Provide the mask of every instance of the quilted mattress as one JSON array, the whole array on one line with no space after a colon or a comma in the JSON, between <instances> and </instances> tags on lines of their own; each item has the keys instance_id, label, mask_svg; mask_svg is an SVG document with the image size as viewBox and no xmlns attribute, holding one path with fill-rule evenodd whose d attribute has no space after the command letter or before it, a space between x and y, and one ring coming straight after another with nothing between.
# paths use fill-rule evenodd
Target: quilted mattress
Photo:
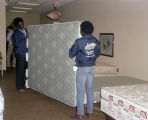
<instances>
[{"instance_id":1,"label":"quilted mattress","mask_svg":"<svg viewBox=\"0 0 148 120\"><path fill-rule=\"evenodd\" d=\"M144 83L146 84L139 84L122 86L110 87L105 87L101 89L101 97L102 95L101 102L101 111L105 112L107 114L113 118L117 120L148 120L148 87L148 83Z\"/></svg>"},{"instance_id":2,"label":"quilted mattress","mask_svg":"<svg viewBox=\"0 0 148 120\"><path fill-rule=\"evenodd\" d=\"M76 106L76 74L73 70L74 60L69 58L69 49L73 43L74 43L77 38L81 37L80 32L80 27L79 27L81 22L74 22L61 23L37 25L29 26L28 30L29 32L29 39L28 48L29 52L28 71L28 83L30 88L40 92L48 96L64 103L68 105L73 107Z\"/></svg>"}]
</instances>

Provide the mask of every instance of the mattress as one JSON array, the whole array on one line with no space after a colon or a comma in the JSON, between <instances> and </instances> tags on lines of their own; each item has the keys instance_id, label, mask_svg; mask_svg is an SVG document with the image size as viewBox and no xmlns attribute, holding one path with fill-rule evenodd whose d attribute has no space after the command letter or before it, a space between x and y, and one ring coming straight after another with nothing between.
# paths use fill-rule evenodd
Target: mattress
<instances>
[{"instance_id":1,"label":"mattress","mask_svg":"<svg viewBox=\"0 0 148 120\"><path fill-rule=\"evenodd\" d=\"M70 59L69 56L69 49L73 43L74 43L77 38L81 37L80 32L80 27L79 27L81 22L75 22L61 23L49 24L39 25L29 26L28 30L29 32L29 39L28 48L29 52L28 69L28 84L30 88L42 93L48 96L64 103L70 106L75 107L76 105L76 72L73 71L74 59Z\"/></svg>"},{"instance_id":2,"label":"mattress","mask_svg":"<svg viewBox=\"0 0 148 120\"><path fill-rule=\"evenodd\" d=\"M95 77L93 82L94 90L94 102L100 102L101 98L101 88L104 87L112 86L127 85L140 84L147 83L147 81L145 81L137 79L131 77L123 76L114 76L110 77Z\"/></svg>"},{"instance_id":3,"label":"mattress","mask_svg":"<svg viewBox=\"0 0 148 120\"><path fill-rule=\"evenodd\" d=\"M119 70L117 67L112 65L100 62L97 62L96 65L95 69L96 67L95 72L97 74L104 74L117 73Z\"/></svg>"},{"instance_id":4,"label":"mattress","mask_svg":"<svg viewBox=\"0 0 148 120\"><path fill-rule=\"evenodd\" d=\"M117 120L148 120L148 83L146 83L144 84L126 85L127 86L122 85L122 86L109 87L105 87L101 89L101 111L105 112L107 114L113 118Z\"/></svg>"}]
</instances>

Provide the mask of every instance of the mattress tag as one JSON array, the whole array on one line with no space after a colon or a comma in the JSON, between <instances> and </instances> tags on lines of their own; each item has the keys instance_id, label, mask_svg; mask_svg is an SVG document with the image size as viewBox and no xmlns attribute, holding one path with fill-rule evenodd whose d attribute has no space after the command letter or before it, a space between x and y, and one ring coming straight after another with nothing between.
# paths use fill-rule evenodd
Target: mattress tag
<instances>
[{"instance_id":1,"label":"mattress tag","mask_svg":"<svg viewBox=\"0 0 148 120\"><path fill-rule=\"evenodd\" d=\"M122 100L118 100L118 104L119 108L122 108L123 109L124 102Z\"/></svg>"},{"instance_id":2,"label":"mattress tag","mask_svg":"<svg viewBox=\"0 0 148 120\"><path fill-rule=\"evenodd\" d=\"M129 120L134 120L135 112L135 107L131 105L129 105Z\"/></svg>"},{"instance_id":3,"label":"mattress tag","mask_svg":"<svg viewBox=\"0 0 148 120\"><path fill-rule=\"evenodd\" d=\"M77 72L75 71L77 71L77 67L75 66L73 66L73 71Z\"/></svg>"},{"instance_id":4,"label":"mattress tag","mask_svg":"<svg viewBox=\"0 0 148 120\"><path fill-rule=\"evenodd\" d=\"M109 102L113 102L113 96L109 95Z\"/></svg>"},{"instance_id":5,"label":"mattress tag","mask_svg":"<svg viewBox=\"0 0 148 120\"><path fill-rule=\"evenodd\" d=\"M109 99L108 97L109 101L108 108L110 112L110 114L113 114L113 96L109 95Z\"/></svg>"},{"instance_id":6,"label":"mattress tag","mask_svg":"<svg viewBox=\"0 0 148 120\"><path fill-rule=\"evenodd\" d=\"M108 97L110 105L114 104L113 103L113 96L109 95L109 99Z\"/></svg>"},{"instance_id":7,"label":"mattress tag","mask_svg":"<svg viewBox=\"0 0 148 120\"><path fill-rule=\"evenodd\" d=\"M118 100L118 107L117 120L120 120L122 117L123 108L124 102L120 100Z\"/></svg>"},{"instance_id":8,"label":"mattress tag","mask_svg":"<svg viewBox=\"0 0 148 120\"><path fill-rule=\"evenodd\" d=\"M141 111L140 114L140 120L148 120L147 116L147 112Z\"/></svg>"},{"instance_id":9,"label":"mattress tag","mask_svg":"<svg viewBox=\"0 0 148 120\"><path fill-rule=\"evenodd\" d=\"M26 61L28 61L28 53L26 53Z\"/></svg>"}]
</instances>

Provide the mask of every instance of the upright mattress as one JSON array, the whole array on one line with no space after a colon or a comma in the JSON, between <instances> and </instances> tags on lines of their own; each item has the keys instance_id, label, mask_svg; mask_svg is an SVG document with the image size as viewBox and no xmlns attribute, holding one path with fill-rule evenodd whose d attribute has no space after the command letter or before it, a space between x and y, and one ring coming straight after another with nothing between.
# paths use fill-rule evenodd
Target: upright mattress
<instances>
[{"instance_id":1,"label":"upright mattress","mask_svg":"<svg viewBox=\"0 0 148 120\"><path fill-rule=\"evenodd\" d=\"M29 40L28 47L29 53L28 74L29 74L28 79L28 83L30 88L40 92L46 95L62 102L70 106L76 106L76 74L73 70L74 60L69 58L69 49L75 41L77 38L81 37L80 32L80 23L82 22L74 22L63 23L49 24L45 24L41 25L29 26L28 30L29 32Z\"/></svg>"},{"instance_id":2,"label":"upright mattress","mask_svg":"<svg viewBox=\"0 0 148 120\"><path fill-rule=\"evenodd\" d=\"M148 120L148 83L144 83L146 84L139 84L122 86L110 87L105 87L101 89L101 97L102 95L101 102L101 110L113 118L117 120Z\"/></svg>"}]
</instances>

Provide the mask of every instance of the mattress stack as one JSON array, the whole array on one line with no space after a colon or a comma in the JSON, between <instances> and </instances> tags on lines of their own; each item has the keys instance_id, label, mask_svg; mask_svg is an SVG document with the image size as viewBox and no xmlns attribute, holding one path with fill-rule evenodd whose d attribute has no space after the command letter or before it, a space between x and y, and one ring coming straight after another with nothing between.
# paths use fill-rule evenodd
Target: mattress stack
<instances>
[{"instance_id":1,"label":"mattress stack","mask_svg":"<svg viewBox=\"0 0 148 120\"><path fill-rule=\"evenodd\" d=\"M148 84L138 84L134 85L130 85L114 87L105 87L101 89L101 97L102 95L101 102L101 111L102 111L113 118L117 120L148 120Z\"/></svg>"},{"instance_id":2,"label":"mattress stack","mask_svg":"<svg viewBox=\"0 0 148 120\"><path fill-rule=\"evenodd\" d=\"M3 120L3 116L4 104L4 99L0 88L0 120Z\"/></svg>"}]
</instances>

